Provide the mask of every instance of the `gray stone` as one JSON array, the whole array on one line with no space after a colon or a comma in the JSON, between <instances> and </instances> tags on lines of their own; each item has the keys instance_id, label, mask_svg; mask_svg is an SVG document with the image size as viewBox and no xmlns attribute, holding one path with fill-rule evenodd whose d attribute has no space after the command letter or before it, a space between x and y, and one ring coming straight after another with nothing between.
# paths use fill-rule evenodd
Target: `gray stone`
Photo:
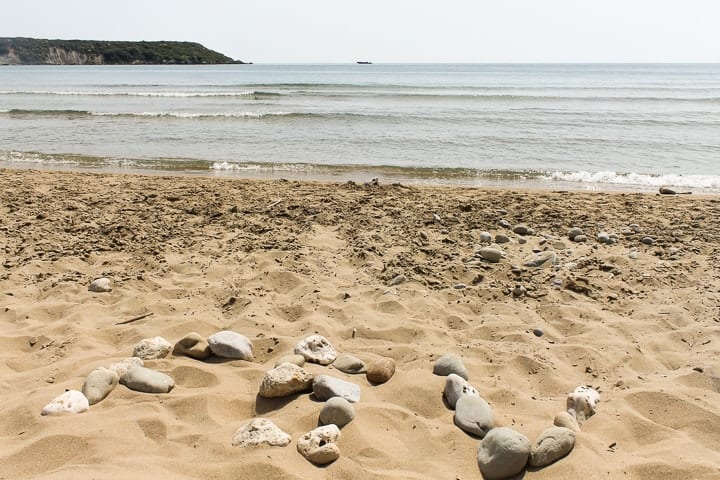
<instances>
[{"instance_id":1,"label":"gray stone","mask_svg":"<svg viewBox=\"0 0 720 480\"><path fill-rule=\"evenodd\" d=\"M88 288L89 292L99 293L103 293L112 291L110 279L103 277L92 281Z\"/></svg>"},{"instance_id":2,"label":"gray stone","mask_svg":"<svg viewBox=\"0 0 720 480\"><path fill-rule=\"evenodd\" d=\"M655 241L652 237L646 236L640 240L641 242L642 243L646 245L653 245Z\"/></svg>"},{"instance_id":3,"label":"gray stone","mask_svg":"<svg viewBox=\"0 0 720 480\"><path fill-rule=\"evenodd\" d=\"M308 391L312 388L313 376L302 368L290 363L284 363L279 366L267 372L262 379L259 389L259 395L267 398L287 396L299 392Z\"/></svg>"},{"instance_id":4,"label":"gray stone","mask_svg":"<svg viewBox=\"0 0 720 480\"><path fill-rule=\"evenodd\" d=\"M313 394L317 399L322 401L327 400L333 397L341 397L350 402L356 403L360 401L361 391L359 386L355 384L333 377L326 375L318 375L313 381Z\"/></svg>"},{"instance_id":5,"label":"gray stone","mask_svg":"<svg viewBox=\"0 0 720 480\"><path fill-rule=\"evenodd\" d=\"M551 250L546 250L543 252L539 252L533 253L529 255L523 259L523 266L533 268L541 267L545 267L549 265L553 265L557 264L558 260L557 253Z\"/></svg>"},{"instance_id":6,"label":"gray stone","mask_svg":"<svg viewBox=\"0 0 720 480\"><path fill-rule=\"evenodd\" d=\"M541 337L544 335L544 331L543 330L539 328L535 328L534 330L533 328L533 334L537 337Z\"/></svg>"},{"instance_id":7,"label":"gray stone","mask_svg":"<svg viewBox=\"0 0 720 480\"><path fill-rule=\"evenodd\" d=\"M396 366L394 359L387 357L385 357L371 363L370 364L367 369L366 377L369 382L376 385L386 383L394 375Z\"/></svg>"},{"instance_id":8,"label":"gray stone","mask_svg":"<svg viewBox=\"0 0 720 480\"><path fill-rule=\"evenodd\" d=\"M291 436L278 427L270 420L263 418L254 418L251 422L237 430L233 437L232 444L234 446L246 447L264 444L271 446L285 447L291 442Z\"/></svg>"},{"instance_id":9,"label":"gray stone","mask_svg":"<svg viewBox=\"0 0 720 480\"><path fill-rule=\"evenodd\" d=\"M520 225L516 225L513 229L513 232L519 235L528 235L533 233L533 230L527 226L523 224L518 224Z\"/></svg>"},{"instance_id":10,"label":"gray stone","mask_svg":"<svg viewBox=\"0 0 720 480\"><path fill-rule=\"evenodd\" d=\"M458 357L454 355L444 355L434 362L433 371L434 375L446 376L453 373L461 377L466 380L468 379L468 372L462 360Z\"/></svg>"},{"instance_id":11,"label":"gray stone","mask_svg":"<svg viewBox=\"0 0 720 480\"><path fill-rule=\"evenodd\" d=\"M342 428L355 418L355 410L351 403L340 397L333 397L328 400L321 410L319 416L319 420L322 425L334 424L338 426L338 428Z\"/></svg>"},{"instance_id":12,"label":"gray stone","mask_svg":"<svg viewBox=\"0 0 720 480\"><path fill-rule=\"evenodd\" d=\"M42 409L41 414L42 416L50 415L73 414L86 412L89 408L89 402L82 392L75 390L68 390L55 398Z\"/></svg>"},{"instance_id":13,"label":"gray stone","mask_svg":"<svg viewBox=\"0 0 720 480\"><path fill-rule=\"evenodd\" d=\"M309 461L317 465L325 465L333 462L340 457L340 450L336 442L340 436L340 429L335 424L331 424L319 427L307 433L297 440L297 451Z\"/></svg>"},{"instance_id":14,"label":"gray stone","mask_svg":"<svg viewBox=\"0 0 720 480\"><path fill-rule=\"evenodd\" d=\"M495 237L495 243L500 244L510 243L510 239L507 235L501 234L497 234Z\"/></svg>"},{"instance_id":15,"label":"gray stone","mask_svg":"<svg viewBox=\"0 0 720 480\"><path fill-rule=\"evenodd\" d=\"M88 400L89 405L93 405L103 400L117 386L119 378L117 372L103 367L98 367L89 373L82 387L82 392Z\"/></svg>"},{"instance_id":16,"label":"gray stone","mask_svg":"<svg viewBox=\"0 0 720 480\"><path fill-rule=\"evenodd\" d=\"M129 357L113 364L108 368L112 371L117 372L118 378L122 378L126 374L128 370L134 367L138 366L143 367L144 363L142 359L137 357Z\"/></svg>"},{"instance_id":17,"label":"gray stone","mask_svg":"<svg viewBox=\"0 0 720 480\"><path fill-rule=\"evenodd\" d=\"M367 367L363 361L352 355L345 354L337 357L332 364L334 368L344 373L351 374L358 374L367 372Z\"/></svg>"},{"instance_id":18,"label":"gray stone","mask_svg":"<svg viewBox=\"0 0 720 480\"><path fill-rule=\"evenodd\" d=\"M582 229L577 227L572 227L568 232L568 237L570 240L574 240L576 236L581 235L585 234L584 233Z\"/></svg>"},{"instance_id":19,"label":"gray stone","mask_svg":"<svg viewBox=\"0 0 720 480\"><path fill-rule=\"evenodd\" d=\"M542 432L532 447L530 456L529 465L533 467L544 467L568 455L574 447L576 438L575 432L570 429L556 426L547 429Z\"/></svg>"},{"instance_id":20,"label":"gray stone","mask_svg":"<svg viewBox=\"0 0 720 480\"><path fill-rule=\"evenodd\" d=\"M497 263L501 261L504 256L504 252L502 250L490 247L482 247L477 253L478 256L492 263Z\"/></svg>"},{"instance_id":21,"label":"gray stone","mask_svg":"<svg viewBox=\"0 0 720 480\"><path fill-rule=\"evenodd\" d=\"M485 231L481 232L480 231L479 238L481 243L485 243L488 244L492 242L492 236L489 232Z\"/></svg>"},{"instance_id":22,"label":"gray stone","mask_svg":"<svg viewBox=\"0 0 720 480\"><path fill-rule=\"evenodd\" d=\"M128 370L124 375L120 377L120 383L133 390L145 393L169 393L175 385L174 379L166 374L144 367L137 366Z\"/></svg>"},{"instance_id":23,"label":"gray stone","mask_svg":"<svg viewBox=\"0 0 720 480\"><path fill-rule=\"evenodd\" d=\"M210 336L207 340L212 353L219 357L238 359L249 361L254 359L252 342L244 335L231 331L225 331L221 331Z\"/></svg>"},{"instance_id":24,"label":"gray stone","mask_svg":"<svg viewBox=\"0 0 720 480\"><path fill-rule=\"evenodd\" d=\"M300 367L304 367L305 362L305 358L301 355L297 354L289 354L279 358L275 364L275 367L277 367L283 363L290 363Z\"/></svg>"},{"instance_id":25,"label":"gray stone","mask_svg":"<svg viewBox=\"0 0 720 480\"><path fill-rule=\"evenodd\" d=\"M572 238L572 241L579 243L582 243L587 241L588 239L586 235L582 234L578 235L577 235Z\"/></svg>"},{"instance_id":26,"label":"gray stone","mask_svg":"<svg viewBox=\"0 0 720 480\"><path fill-rule=\"evenodd\" d=\"M389 281L388 286L394 286L398 285L407 281L407 277L403 274L399 274Z\"/></svg>"},{"instance_id":27,"label":"gray stone","mask_svg":"<svg viewBox=\"0 0 720 480\"><path fill-rule=\"evenodd\" d=\"M471 385L468 381L456 374L452 373L447 376L447 377L443 393L443 395L447 404L451 409L455 409L458 399L465 395L479 397L479 393L476 388Z\"/></svg>"},{"instance_id":28,"label":"gray stone","mask_svg":"<svg viewBox=\"0 0 720 480\"><path fill-rule=\"evenodd\" d=\"M611 244L611 239L610 235L606 232L602 231L597 234L597 239L600 243L607 244Z\"/></svg>"},{"instance_id":29,"label":"gray stone","mask_svg":"<svg viewBox=\"0 0 720 480\"><path fill-rule=\"evenodd\" d=\"M182 355L199 360L203 360L209 357L212 353L206 339L196 332L191 332L178 341L175 345L173 351L173 355Z\"/></svg>"},{"instance_id":30,"label":"gray stone","mask_svg":"<svg viewBox=\"0 0 720 480\"><path fill-rule=\"evenodd\" d=\"M165 358L172 348L172 345L167 340L157 335L156 337L148 338L142 340L134 347L133 356L145 360Z\"/></svg>"},{"instance_id":31,"label":"gray stone","mask_svg":"<svg viewBox=\"0 0 720 480\"><path fill-rule=\"evenodd\" d=\"M577 421L573 415L566 411L557 414L554 420L553 424L558 427L562 427L567 428L575 432L580 432L580 427Z\"/></svg>"},{"instance_id":32,"label":"gray stone","mask_svg":"<svg viewBox=\"0 0 720 480\"><path fill-rule=\"evenodd\" d=\"M504 228L508 228L508 229L512 228L512 226L509 221L505 220L506 219L501 219L498 223L498 225Z\"/></svg>"},{"instance_id":33,"label":"gray stone","mask_svg":"<svg viewBox=\"0 0 720 480\"><path fill-rule=\"evenodd\" d=\"M516 476L524 470L529 459L531 447L528 439L520 433L505 427L501 427L490 430L478 447L477 460L484 480L503 480Z\"/></svg>"},{"instance_id":34,"label":"gray stone","mask_svg":"<svg viewBox=\"0 0 720 480\"><path fill-rule=\"evenodd\" d=\"M463 395L457 401L455 407L454 423L465 432L476 436L482 439L493 427L493 413L489 404L479 396Z\"/></svg>"},{"instance_id":35,"label":"gray stone","mask_svg":"<svg viewBox=\"0 0 720 480\"><path fill-rule=\"evenodd\" d=\"M334 348L326 338L318 334L314 334L300 341L295 347L294 352L303 356L307 361L324 365L329 365L336 359L337 354Z\"/></svg>"}]
</instances>

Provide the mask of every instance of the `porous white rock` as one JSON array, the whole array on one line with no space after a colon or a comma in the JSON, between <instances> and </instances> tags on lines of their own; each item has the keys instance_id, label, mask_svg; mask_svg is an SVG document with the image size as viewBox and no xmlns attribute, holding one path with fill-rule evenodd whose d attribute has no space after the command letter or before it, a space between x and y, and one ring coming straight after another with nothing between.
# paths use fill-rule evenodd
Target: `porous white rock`
<instances>
[{"instance_id":1,"label":"porous white rock","mask_svg":"<svg viewBox=\"0 0 720 480\"><path fill-rule=\"evenodd\" d=\"M433 367L433 374L441 376L446 376L453 373L467 380L468 378L468 372L461 358L451 354L443 356L436 360Z\"/></svg>"},{"instance_id":2,"label":"porous white rock","mask_svg":"<svg viewBox=\"0 0 720 480\"><path fill-rule=\"evenodd\" d=\"M319 422L323 425L334 424L338 426L338 428L342 428L355 418L355 410L351 403L340 397L331 397L325 404L321 410L319 416Z\"/></svg>"},{"instance_id":3,"label":"porous white rock","mask_svg":"<svg viewBox=\"0 0 720 480\"><path fill-rule=\"evenodd\" d=\"M303 356L307 361L317 363L323 365L329 365L337 358L337 352L326 338L318 334L314 334L300 341L294 348L294 352Z\"/></svg>"},{"instance_id":4,"label":"porous white rock","mask_svg":"<svg viewBox=\"0 0 720 480\"><path fill-rule=\"evenodd\" d=\"M521 434L504 426L490 430L478 447L477 456L478 463L484 480L504 480L515 476L524 470L529 458L531 447L529 440Z\"/></svg>"},{"instance_id":5,"label":"porous white rock","mask_svg":"<svg viewBox=\"0 0 720 480\"><path fill-rule=\"evenodd\" d=\"M451 409L455 409L456 404L459 398L465 395L479 397L479 393L477 389L471 385L468 381L456 374L452 373L447 376L447 377L443 393L443 395L447 404Z\"/></svg>"},{"instance_id":6,"label":"porous white rock","mask_svg":"<svg viewBox=\"0 0 720 480\"><path fill-rule=\"evenodd\" d=\"M129 357L117 362L110 365L109 370L116 372L118 376L118 378L122 378L127 372L130 369L137 366L144 367L144 363L142 359L138 357Z\"/></svg>"},{"instance_id":7,"label":"porous white rock","mask_svg":"<svg viewBox=\"0 0 720 480\"><path fill-rule=\"evenodd\" d=\"M454 422L457 426L467 433L483 438L493 427L493 413L491 407L485 400L480 397L466 395L460 397L457 401L455 409Z\"/></svg>"},{"instance_id":8,"label":"porous white rock","mask_svg":"<svg viewBox=\"0 0 720 480\"><path fill-rule=\"evenodd\" d=\"M89 408L89 404L88 400L82 392L75 390L68 390L55 398L42 409L41 414L42 415L74 414L86 412Z\"/></svg>"},{"instance_id":9,"label":"porous white rock","mask_svg":"<svg viewBox=\"0 0 720 480\"><path fill-rule=\"evenodd\" d=\"M253 347L251 341L245 336L236 332L226 330L211 335L207 340L212 353L219 357L238 359L249 361L253 361Z\"/></svg>"},{"instance_id":10,"label":"porous white rock","mask_svg":"<svg viewBox=\"0 0 720 480\"><path fill-rule=\"evenodd\" d=\"M574 447L576 437L575 432L567 428L555 426L547 429L542 432L531 448L531 452L529 461L529 465L535 467L543 467L551 464L569 454Z\"/></svg>"},{"instance_id":11,"label":"porous white rock","mask_svg":"<svg viewBox=\"0 0 720 480\"><path fill-rule=\"evenodd\" d=\"M120 383L133 390L145 393L169 393L175 385L174 379L168 375L145 367L137 366L128 370L124 375L120 377Z\"/></svg>"},{"instance_id":12,"label":"porous white rock","mask_svg":"<svg viewBox=\"0 0 720 480\"><path fill-rule=\"evenodd\" d=\"M263 418L256 418L246 425L238 429L235 433L232 442L233 446L245 447L266 444L270 446L276 446L283 447L288 445L291 441L291 436L275 425L271 420Z\"/></svg>"},{"instance_id":13,"label":"porous white rock","mask_svg":"<svg viewBox=\"0 0 720 480\"><path fill-rule=\"evenodd\" d=\"M307 433L298 439L297 446L298 452L311 462L318 465L325 465L331 463L340 457L340 450L336 442L340 436L340 429L334 424L331 424L319 427Z\"/></svg>"},{"instance_id":14,"label":"porous white rock","mask_svg":"<svg viewBox=\"0 0 720 480\"><path fill-rule=\"evenodd\" d=\"M314 376L302 368L290 363L284 363L279 366L267 372L261 381L259 389L259 395L267 398L287 396L294 393L311 390Z\"/></svg>"},{"instance_id":15,"label":"porous white rock","mask_svg":"<svg viewBox=\"0 0 720 480\"><path fill-rule=\"evenodd\" d=\"M314 378L312 387L314 396L319 400L323 401L335 397L341 397L350 402L356 403L360 401L361 391L360 387L353 383L337 378L326 375L320 375Z\"/></svg>"},{"instance_id":16,"label":"porous white rock","mask_svg":"<svg viewBox=\"0 0 720 480\"><path fill-rule=\"evenodd\" d=\"M97 293L103 293L112 291L110 279L103 277L102 278L98 278L92 281L88 288L89 291Z\"/></svg>"},{"instance_id":17,"label":"porous white rock","mask_svg":"<svg viewBox=\"0 0 720 480\"><path fill-rule=\"evenodd\" d=\"M172 348L172 344L165 339L159 336L155 337L147 338L142 340L136 344L133 350L133 356L145 360L165 358Z\"/></svg>"},{"instance_id":18,"label":"porous white rock","mask_svg":"<svg viewBox=\"0 0 720 480\"><path fill-rule=\"evenodd\" d=\"M345 354L339 356L333 361L332 366L336 369L344 373L353 374L365 373L367 370L367 366L363 361L352 355Z\"/></svg>"},{"instance_id":19,"label":"porous white rock","mask_svg":"<svg viewBox=\"0 0 720 480\"><path fill-rule=\"evenodd\" d=\"M90 405L94 405L102 400L117 386L119 378L117 372L103 367L98 367L89 373L82 387L82 392L87 399Z\"/></svg>"},{"instance_id":20,"label":"porous white rock","mask_svg":"<svg viewBox=\"0 0 720 480\"><path fill-rule=\"evenodd\" d=\"M566 404L567 411L576 418L579 424L594 415L601 396L597 391L590 387L584 386L578 386L572 393L568 394Z\"/></svg>"}]
</instances>

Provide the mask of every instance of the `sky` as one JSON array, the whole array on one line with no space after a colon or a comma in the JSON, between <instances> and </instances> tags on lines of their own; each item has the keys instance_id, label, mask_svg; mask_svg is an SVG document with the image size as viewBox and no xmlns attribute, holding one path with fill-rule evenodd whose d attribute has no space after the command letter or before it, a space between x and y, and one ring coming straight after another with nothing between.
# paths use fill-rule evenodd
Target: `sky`
<instances>
[{"instance_id":1,"label":"sky","mask_svg":"<svg viewBox=\"0 0 720 480\"><path fill-rule=\"evenodd\" d=\"M4 2L0 19L0 36L21 36L41 38L116 40L172 40L195 41L237 59L259 63L325 63L365 61L390 62L720 62L720 0L449 0L437 1L415 0L263 0L259 1L227 0L128 0L118 1L88 0L25 0Z\"/></svg>"}]
</instances>

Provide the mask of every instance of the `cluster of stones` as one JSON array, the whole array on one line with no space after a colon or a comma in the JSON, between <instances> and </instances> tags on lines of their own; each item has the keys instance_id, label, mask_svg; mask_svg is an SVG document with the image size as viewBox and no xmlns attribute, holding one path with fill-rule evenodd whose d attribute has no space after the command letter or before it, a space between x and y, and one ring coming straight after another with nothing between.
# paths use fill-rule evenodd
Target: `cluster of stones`
<instances>
[{"instance_id":1,"label":"cluster of stones","mask_svg":"<svg viewBox=\"0 0 720 480\"><path fill-rule=\"evenodd\" d=\"M41 415L72 414L85 412L93 405L103 400L120 384L137 392L163 394L168 393L175 387L175 381L171 376L144 366L144 361L165 358L172 349L175 355L183 355L202 360L214 354L219 357L247 360L253 360L252 343L246 336L230 331L221 331L205 339L197 333L190 333L177 342L174 346L164 338L158 336L141 340L133 349L133 356L111 365L107 368L99 367L91 371L86 378L81 390L68 390L54 399L42 409Z\"/></svg>"},{"instance_id":2,"label":"cluster of stones","mask_svg":"<svg viewBox=\"0 0 720 480\"><path fill-rule=\"evenodd\" d=\"M590 387L580 386L567 396L566 410L558 414L554 420L554 426L543 431L533 444L521 433L506 427L495 427L492 408L480 395L479 391L468 382L467 370L459 357L452 355L445 355L437 360L433 367L433 372L438 375L447 377L443 393L443 397L447 406L454 411L454 423L465 432L481 439L477 452L477 462L484 479L489 480L500 480L512 478L524 471L527 467L540 468L550 465L568 455L574 447L576 436L583 422L595 413L599 399L599 393Z\"/></svg>"},{"instance_id":3,"label":"cluster of stones","mask_svg":"<svg viewBox=\"0 0 720 480\"><path fill-rule=\"evenodd\" d=\"M299 341L294 349L294 354L282 357L276 363L274 368L265 373L260 383L258 395L265 398L284 397L300 393L311 392L315 399L325 402L318 415L319 427L304 434L297 439L297 451L310 462L316 465L325 465L333 462L339 458L341 453L338 443L341 434L340 430L354 419L356 414L353 404L358 403L361 397L361 389L359 385L333 376L324 374L315 376L304 369L305 361L327 366L332 365L335 369L348 374L364 374L371 385L385 384L395 373L395 362L390 358L382 358L368 365L352 355L338 355L335 349L325 337L316 334ZM284 447L291 443L291 437L267 418L256 418L236 431L231 444L244 447L263 444Z\"/></svg>"}]
</instances>

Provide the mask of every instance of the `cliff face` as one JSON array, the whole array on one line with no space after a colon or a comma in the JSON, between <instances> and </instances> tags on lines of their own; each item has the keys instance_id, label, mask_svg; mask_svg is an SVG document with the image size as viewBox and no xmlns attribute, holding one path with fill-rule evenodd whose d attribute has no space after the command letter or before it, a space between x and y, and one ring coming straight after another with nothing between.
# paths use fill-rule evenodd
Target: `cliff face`
<instances>
[{"instance_id":1,"label":"cliff face","mask_svg":"<svg viewBox=\"0 0 720 480\"><path fill-rule=\"evenodd\" d=\"M65 65L140 64L218 64L243 63L207 48L197 43L185 42L123 42L72 40L51 40L24 38L0 38L0 64L23 65Z\"/></svg>"}]
</instances>

